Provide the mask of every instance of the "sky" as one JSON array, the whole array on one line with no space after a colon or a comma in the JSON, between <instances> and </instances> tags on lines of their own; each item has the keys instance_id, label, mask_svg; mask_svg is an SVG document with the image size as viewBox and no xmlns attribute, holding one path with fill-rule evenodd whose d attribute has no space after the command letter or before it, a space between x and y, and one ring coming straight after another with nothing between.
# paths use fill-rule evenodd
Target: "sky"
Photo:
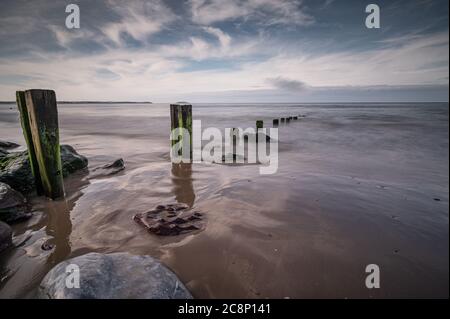
<instances>
[{"instance_id":1,"label":"sky","mask_svg":"<svg viewBox=\"0 0 450 319\"><path fill-rule=\"evenodd\" d=\"M214 103L398 102L448 101L449 73L449 17L447 0L146 0L92 0L74 1L46 0L0 0L0 100L14 101L15 91L36 88L55 90L58 100L132 101ZM366 28L366 5L374 3L380 7L380 29ZM80 7L80 29L68 29L65 24L68 14L64 11L71 2Z\"/></svg>"}]
</instances>

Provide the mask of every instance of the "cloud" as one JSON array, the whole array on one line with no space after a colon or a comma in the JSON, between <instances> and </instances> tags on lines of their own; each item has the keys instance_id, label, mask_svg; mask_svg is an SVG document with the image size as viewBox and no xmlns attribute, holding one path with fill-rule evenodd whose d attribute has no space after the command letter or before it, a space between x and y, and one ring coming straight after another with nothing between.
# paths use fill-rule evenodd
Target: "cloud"
<instances>
[{"instance_id":1,"label":"cloud","mask_svg":"<svg viewBox=\"0 0 450 319\"><path fill-rule=\"evenodd\" d=\"M122 36L125 32L136 40L145 41L149 35L159 32L168 24L172 22L176 19L176 15L159 0L134 0L128 1L108 0L109 5L120 17L120 22L114 22L104 25L101 29L104 35L105 35L116 44L120 45L123 40Z\"/></svg>"},{"instance_id":2,"label":"cloud","mask_svg":"<svg viewBox=\"0 0 450 319\"><path fill-rule=\"evenodd\" d=\"M249 20L256 20L260 23L265 25L288 24L292 24L305 26L314 23L314 18L304 11L303 1L297 0L229 0L225 1L221 0L189 0L191 11L192 21L201 24L209 25L218 22L230 20L235 20L241 18Z\"/></svg>"},{"instance_id":3,"label":"cloud","mask_svg":"<svg viewBox=\"0 0 450 319\"><path fill-rule=\"evenodd\" d=\"M224 33L221 29L210 27L204 27L203 29L208 33L209 33L217 37L220 43L223 48L229 48L231 42L231 38L228 34Z\"/></svg>"},{"instance_id":4,"label":"cloud","mask_svg":"<svg viewBox=\"0 0 450 319\"><path fill-rule=\"evenodd\" d=\"M307 89L307 85L304 82L296 80L288 79L281 77L277 77L275 78L270 78L266 79L266 81L278 89L296 92L303 91Z\"/></svg>"}]
</instances>

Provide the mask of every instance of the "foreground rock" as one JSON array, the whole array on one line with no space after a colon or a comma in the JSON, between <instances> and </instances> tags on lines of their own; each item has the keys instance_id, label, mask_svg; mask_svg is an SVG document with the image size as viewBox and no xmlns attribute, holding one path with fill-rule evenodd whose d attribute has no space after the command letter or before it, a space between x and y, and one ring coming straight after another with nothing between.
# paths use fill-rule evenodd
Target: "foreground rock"
<instances>
[{"instance_id":1,"label":"foreground rock","mask_svg":"<svg viewBox=\"0 0 450 319\"><path fill-rule=\"evenodd\" d=\"M125 253L104 254L90 253L63 262L54 267L41 282L38 293L40 299L174 299L192 299L191 294L179 280L176 275L158 261L149 256L136 256ZM70 272L66 272L66 268L70 263L78 266L80 270L79 289L66 287L66 279ZM69 277L67 282L74 282Z\"/></svg>"},{"instance_id":2,"label":"foreground rock","mask_svg":"<svg viewBox=\"0 0 450 319\"><path fill-rule=\"evenodd\" d=\"M14 190L6 184L0 182L0 220L7 223L11 223L16 222L27 219L31 217L31 213L29 211L29 207L26 200L22 194Z\"/></svg>"},{"instance_id":3,"label":"foreground rock","mask_svg":"<svg viewBox=\"0 0 450 319\"><path fill-rule=\"evenodd\" d=\"M34 178L31 171L30 163L28 157L28 151L21 152L13 152L6 155L7 156L0 157L0 182L6 183L14 189L22 193L29 193L35 189ZM72 146L68 145L61 145L61 155L63 175L65 177L74 172L80 169L87 167L88 161L87 159L76 152Z\"/></svg>"},{"instance_id":4,"label":"foreground rock","mask_svg":"<svg viewBox=\"0 0 450 319\"><path fill-rule=\"evenodd\" d=\"M133 218L136 222L146 228L150 232L162 236L174 236L200 230L204 226L202 221L203 215L198 212L188 212L188 206L181 204L170 204L168 205L159 205L153 210L143 213L136 214Z\"/></svg>"},{"instance_id":5,"label":"foreground rock","mask_svg":"<svg viewBox=\"0 0 450 319\"><path fill-rule=\"evenodd\" d=\"M12 245L12 232L11 228L7 224L0 221L0 253Z\"/></svg>"}]
</instances>

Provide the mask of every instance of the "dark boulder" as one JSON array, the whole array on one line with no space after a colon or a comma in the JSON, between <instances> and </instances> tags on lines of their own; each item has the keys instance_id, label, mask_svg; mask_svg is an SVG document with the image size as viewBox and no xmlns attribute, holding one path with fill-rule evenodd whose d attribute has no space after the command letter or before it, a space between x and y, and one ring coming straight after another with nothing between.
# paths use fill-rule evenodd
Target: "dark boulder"
<instances>
[{"instance_id":1,"label":"dark boulder","mask_svg":"<svg viewBox=\"0 0 450 319\"><path fill-rule=\"evenodd\" d=\"M0 221L0 253L12 245L12 231L9 225Z\"/></svg>"},{"instance_id":2,"label":"dark boulder","mask_svg":"<svg viewBox=\"0 0 450 319\"><path fill-rule=\"evenodd\" d=\"M13 189L8 185L0 182L0 221L11 223L21 221L27 219L32 216L29 211L29 207L25 198L22 194L18 192Z\"/></svg>"}]
</instances>

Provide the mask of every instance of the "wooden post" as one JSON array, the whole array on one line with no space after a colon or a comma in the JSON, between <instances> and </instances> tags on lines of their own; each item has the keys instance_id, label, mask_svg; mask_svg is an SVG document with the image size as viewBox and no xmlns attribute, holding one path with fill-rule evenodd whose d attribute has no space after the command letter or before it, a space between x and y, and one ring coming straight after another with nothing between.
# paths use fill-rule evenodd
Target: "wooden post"
<instances>
[{"instance_id":1,"label":"wooden post","mask_svg":"<svg viewBox=\"0 0 450 319\"><path fill-rule=\"evenodd\" d=\"M257 120L256 123L256 142L258 142L259 131L260 127L262 130L263 126L263 121L261 120Z\"/></svg>"},{"instance_id":2,"label":"wooden post","mask_svg":"<svg viewBox=\"0 0 450 319\"><path fill-rule=\"evenodd\" d=\"M186 129L189 133L190 142L190 146L189 153L192 160L192 152L193 148L192 141L192 105L188 103L184 102L179 102L170 105L171 123L171 132L177 128L182 128ZM179 142L183 140L184 136L180 136L177 140L172 140L172 146ZM181 142L181 147L178 155L181 155L183 151L182 146L183 148L183 142Z\"/></svg>"},{"instance_id":3,"label":"wooden post","mask_svg":"<svg viewBox=\"0 0 450 319\"><path fill-rule=\"evenodd\" d=\"M279 119L273 119L273 127L278 127L279 123Z\"/></svg>"},{"instance_id":4,"label":"wooden post","mask_svg":"<svg viewBox=\"0 0 450 319\"><path fill-rule=\"evenodd\" d=\"M239 129L237 128L232 128L230 134L231 136L230 141L232 144L232 148L233 158L237 157L236 156L237 145L239 137Z\"/></svg>"},{"instance_id":5,"label":"wooden post","mask_svg":"<svg viewBox=\"0 0 450 319\"><path fill-rule=\"evenodd\" d=\"M263 121L261 120L257 120L256 123L256 127L257 131L259 128L263 128Z\"/></svg>"},{"instance_id":6,"label":"wooden post","mask_svg":"<svg viewBox=\"0 0 450 319\"><path fill-rule=\"evenodd\" d=\"M281 122L284 123L285 122L285 118L281 118Z\"/></svg>"},{"instance_id":7,"label":"wooden post","mask_svg":"<svg viewBox=\"0 0 450 319\"><path fill-rule=\"evenodd\" d=\"M42 183L39 170L39 165L37 160L33 141L30 124L26 103L25 96L25 92L21 91L16 91L16 99L17 105L20 115L20 120L24 136L27 146L31 170L35 180L35 184L38 195L43 195Z\"/></svg>"},{"instance_id":8,"label":"wooden post","mask_svg":"<svg viewBox=\"0 0 450 319\"><path fill-rule=\"evenodd\" d=\"M64 190L60 150L59 139L58 116L55 92L51 90L26 90L25 96L31 132L35 153L39 168L40 177L44 194L48 197L54 199L64 196Z\"/></svg>"},{"instance_id":9,"label":"wooden post","mask_svg":"<svg viewBox=\"0 0 450 319\"><path fill-rule=\"evenodd\" d=\"M289 118L286 118L286 123L290 123L291 118L287 117Z\"/></svg>"},{"instance_id":10,"label":"wooden post","mask_svg":"<svg viewBox=\"0 0 450 319\"><path fill-rule=\"evenodd\" d=\"M293 118L294 120L298 120L298 116L294 116Z\"/></svg>"}]
</instances>

